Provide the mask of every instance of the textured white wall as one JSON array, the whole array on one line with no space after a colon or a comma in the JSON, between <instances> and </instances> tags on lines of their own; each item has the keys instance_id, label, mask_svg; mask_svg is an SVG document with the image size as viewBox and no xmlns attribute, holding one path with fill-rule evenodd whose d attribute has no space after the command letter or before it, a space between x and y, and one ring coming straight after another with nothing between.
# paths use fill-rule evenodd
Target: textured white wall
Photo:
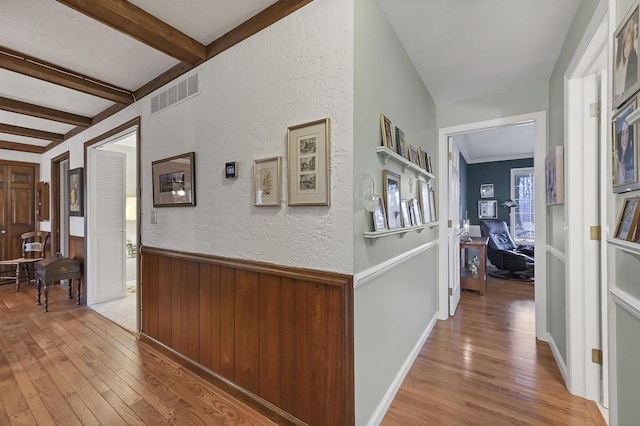
<instances>
[{"instance_id":1,"label":"textured white wall","mask_svg":"<svg viewBox=\"0 0 640 426\"><path fill-rule=\"evenodd\" d=\"M14 161L36 163L40 163L40 155L38 154L7 150L0 149L0 160L9 161ZM41 173L42 176L42 170Z\"/></svg>"},{"instance_id":2,"label":"textured white wall","mask_svg":"<svg viewBox=\"0 0 640 426\"><path fill-rule=\"evenodd\" d=\"M149 96L43 156L43 170L48 177L51 158L70 149L71 169L83 165L82 143L115 127L136 116L141 115L143 245L157 247L346 273L353 271L352 211L353 117L353 3L345 0L316 0L282 20L198 67L201 94L152 116ZM326 117L331 118L331 207L254 207L252 196L252 160L279 155L283 157L283 194L286 194L286 127ZM196 151L196 207L158 208L158 224L151 224L152 196L151 161L190 151ZM224 178L224 163L228 161L239 161L239 177L233 181ZM79 232L72 224L72 233Z\"/></svg>"}]
</instances>

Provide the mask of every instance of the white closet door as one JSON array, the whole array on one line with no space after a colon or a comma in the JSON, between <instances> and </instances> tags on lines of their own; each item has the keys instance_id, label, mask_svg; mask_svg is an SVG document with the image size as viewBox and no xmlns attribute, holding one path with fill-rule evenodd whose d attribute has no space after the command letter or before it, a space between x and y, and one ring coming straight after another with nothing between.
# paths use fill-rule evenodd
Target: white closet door
<instances>
[{"instance_id":1,"label":"white closet door","mask_svg":"<svg viewBox=\"0 0 640 426\"><path fill-rule=\"evenodd\" d=\"M97 149L89 149L88 191L89 197L87 224L88 256L87 262L88 270L87 300L89 305L126 297L125 268L125 185L126 161L125 154Z\"/></svg>"}]
</instances>

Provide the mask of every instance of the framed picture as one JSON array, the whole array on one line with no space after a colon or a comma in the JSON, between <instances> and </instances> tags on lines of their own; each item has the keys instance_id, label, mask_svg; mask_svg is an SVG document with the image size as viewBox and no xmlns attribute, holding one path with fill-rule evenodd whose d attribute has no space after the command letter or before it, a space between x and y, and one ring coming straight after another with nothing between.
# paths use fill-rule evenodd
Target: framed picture
<instances>
[{"instance_id":1,"label":"framed picture","mask_svg":"<svg viewBox=\"0 0 640 426\"><path fill-rule=\"evenodd\" d=\"M407 144L405 139L405 135L403 131L397 127L395 127L396 135L396 140L397 150L398 154L405 158L408 158L408 149Z\"/></svg>"},{"instance_id":2,"label":"framed picture","mask_svg":"<svg viewBox=\"0 0 640 426\"><path fill-rule=\"evenodd\" d=\"M480 187L480 192L481 198L493 198L494 196L494 188L493 184L482 184Z\"/></svg>"},{"instance_id":3,"label":"framed picture","mask_svg":"<svg viewBox=\"0 0 640 426\"><path fill-rule=\"evenodd\" d=\"M418 146L417 149L417 163L420 168L425 169L426 169L425 165L424 156L424 152L420 146Z\"/></svg>"},{"instance_id":4,"label":"framed picture","mask_svg":"<svg viewBox=\"0 0 640 426\"><path fill-rule=\"evenodd\" d=\"M614 237L617 238L629 241L633 239L636 232L640 210L638 207L640 197L632 197L624 200L623 206L615 232Z\"/></svg>"},{"instance_id":5,"label":"framed picture","mask_svg":"<svg viewBox=\"0 0 640 426\"><path fill-rule=\"evenodd\" d=\"M254 174L254 206L279 206L281 197L281 156L258 160L254 160L253 170ZM315 167L315 158L311 157L304 167L310 169Z\"/></svg>"},{"instance_id":6,"label":"framed picture","mask_svg":"<svg viewBox=\"0 0 640 426\"><path fill-rule=\"evenodd\" d=\"M497 200L478 200L478 219L497 219Z\"/></svg>"},{"instance_id":7,"label":"framed picture","mask_svg":"<svg viewBox=\"0 0 640 426\"><path fill-rule=\"evenodd\" d=\"M373 212L373 216L374 228L375 231L381 231L387 229L387 222L383 199L381 196L376 196L376 207Z\"/></svg>"},{"instance_id":8,"label":"framed picture","mask_svg":"<svg viewBox=\"0 0 640 426\"><path fill-rule=\"evenodd\" d=\"M84 176L82 167L74 169L68 171L68 183L69 205L68 204L69 212L69 216L84 216L84 189L83 180Z\"/></svg>"},{"instance_id":9,"label":"framed picture","mask_svg":"<svg viewBox=\"0 0 640 426\"><path fill-rule=\"evenodd\" d=\"M400 184L400 175L389 170L385 169L383 172L384 192L385 207L386 207L388 223L388 228L393 230L394 229L403 228L403 223L401 209Z\"/></svg>"},{"instance_id":10,"label":"framed picture","mask_svg":"<svg viewBox=\"0 0 640 426\"><path fill-rule=\"evenodd\" d=\"M409 200L409 207L410 211L412 214L413 220L412 224L416 226L420 226L423 224L422 217L421 209L419 203L417 199L413 199Z\"/></svg>"},{"instance_id":11,"label":"framed picture","mask_svg":"<svg viewBox=\"0 0 640 426\"><path fill-rule=\"evenodd\" d=\"M152 162L153 194L153 207L159 207L188 206L196 206L195 191L195 152L190 152L183 154Z\"/></svg>"},{"instance_id":12,"label":"framed picture","mask_svg":"<svg viewBox=\"0 0 640 426\"><path fill-rule=\"evenodd\" d=\"M330 118L319 120L290 127L287 132L288 138L288 206L330 206Z\"/></svg>"},{"instance_id":13,"label":"framed picture","mask_svg":"<svg viewBox=\"0 0 640 426\"><path fill-rule=\"evenodd\" d=\"M430 210L430 188L426 181L418 180L418 187L420 204L422 208L423 220L425 224L432 222Z\"/></svg>"},{"instance_id":14,"label":"framed picture","mask_svg":"<svg viewBox=\"0 0 640 426\"><path fill-rule=\"evenodd\" d=\"M410 227L413 223L410 216L408 200L404 199L402 200L401 201L401 210L404 227Z\"/></svg>"},{"instance_id":15,"label":"framed picture","mask_svg":"<svg viewBox=\"0 0 640 426\"><path fill-rule=\"evenodd\" d=\"M417 147L409 145L410 158L409 158L412 163L418 164L418 152Z\"/></svg>"},{"instance_id":16,"label":"framed picture","mask_svg":"<svg viewBox=\"0 0 640 426\"><path fill-rule=\"evenodd\" d=\"M430 188L429 192L430 192L430 213L431 222L437 222L437 214L435 198L435 190L434 188Z\"/></svg>"},{"instance_id":17,"label":"framed picture","mask_svg":"<svg viewBox=\"0 0 640 426\"><path fill-rule=\"evenodd\" d=\"M558 146L545 158L546 201L546 205L559 204L564 203L564 185L563 162L563 146Z\"/></svg>"},{"instance_id":18,"label":"framed picture","mask_svg":"<svg viewBox=\"0 0 640 426\"><path fill-rule=\"evenodd\" d=\"M638 169L638 153L635 141L635 134L637 129L637 125L629 125L626 118L637 108L637 97L622 109L612 120L612 133L613 165L612 169L613 187L613 192L624 192L630 190L639 188Z\"/></svg>"},{"instance_id":19,"label":"framed picture","mask_svg":"<svg viewBox=\"0 0 640 426\"><path fill-rule=\"evenodd\" d=\"M381 113L380 116L380 121L382 137L382 145L392 150L397 152L396 144L394 143L393 134L393 127L391 121Z\"/></svg>"},{"instance_id":20,"label":"framed picture","mask_svg":"<svg viewBox=\"0 0 640 426\"><path fill-rule=\"evenodd\" d=\"M621 105L634 93L640 88L638 53L638 24L639 16L638 1L636 0L633 5L616 30L614 34L614 49L613 56L614 60L613 69L613 107L617 108Z\"/></svg>"}]
</instances>

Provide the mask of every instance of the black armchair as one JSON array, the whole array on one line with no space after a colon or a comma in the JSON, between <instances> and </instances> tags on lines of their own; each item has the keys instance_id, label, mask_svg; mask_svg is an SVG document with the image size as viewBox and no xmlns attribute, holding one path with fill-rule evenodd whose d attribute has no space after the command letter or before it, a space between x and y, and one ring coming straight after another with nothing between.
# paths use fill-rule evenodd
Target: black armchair
<instances>
[{"instance_id":1,"label":"black armchair","mask_svg":"<svg viewBox=\"0 0 640 426\"><path fill-rule=\"evenodd\" d=\"M488 238L487 256L490 262L497 268L506 272L507 276L503 274L495 274L500 277L514 279L529 279L533 277L534 264L533 249L529 246L517 246L510 236L506 222L498 220L480 220L481 235Z\"/></svg>"}]
</instances>

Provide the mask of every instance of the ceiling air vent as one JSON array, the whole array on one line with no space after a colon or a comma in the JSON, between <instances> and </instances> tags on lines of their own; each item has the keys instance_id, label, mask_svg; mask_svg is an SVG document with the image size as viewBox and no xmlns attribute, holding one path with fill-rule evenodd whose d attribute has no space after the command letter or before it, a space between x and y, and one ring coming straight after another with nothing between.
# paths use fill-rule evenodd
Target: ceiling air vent
<instances>
[{"instance_id":1,"label":"ceiling air vent","mask_svg":"<svg viewBox=\"0 0 640 426\"><path fill-rule=\"evenodd\" d=\"M151 114L154 114L167 108L177 104L195 95L199 94L199 85L198 74L195 74L169 87L165 90L157 94L151 98Z\"/></svg>"}]
</instances>

